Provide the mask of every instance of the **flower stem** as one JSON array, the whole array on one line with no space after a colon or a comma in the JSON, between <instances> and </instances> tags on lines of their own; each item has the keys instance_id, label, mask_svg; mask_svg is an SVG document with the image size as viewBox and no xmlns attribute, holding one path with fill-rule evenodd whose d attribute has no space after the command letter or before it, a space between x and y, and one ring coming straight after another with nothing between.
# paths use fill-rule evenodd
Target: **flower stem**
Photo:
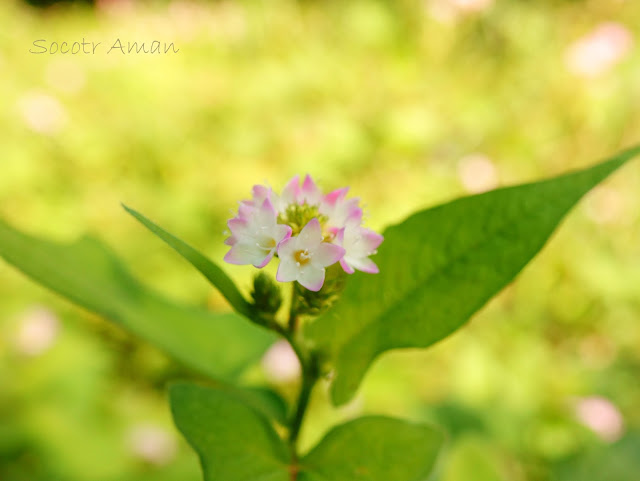
<instances>
[{"instance_id":1,"label":"flower stem","mask_svg":"<svg viewBox=\"0 0 640 481\"><path fill-rule=\"evenodd\" d=\"M292 420L289 435L289 443L294 449L298 438L303 420L305 415L313 388L317 380L317 377L308 371L303 373L302 384L299 395L296 410Z\"/></svg>"},{"instance_id":2,"label":"flower stem","mask_svg":"<svg viewBox=\"0 0 640 481\"><path fill-rule=\"evenodd\" d=\"M296 283L292 281L291 299L291 303L288 324L288 329L290 333L294 333L297 329L298 325L298 301L296 293Z\"/></svg>"}]
</instances>

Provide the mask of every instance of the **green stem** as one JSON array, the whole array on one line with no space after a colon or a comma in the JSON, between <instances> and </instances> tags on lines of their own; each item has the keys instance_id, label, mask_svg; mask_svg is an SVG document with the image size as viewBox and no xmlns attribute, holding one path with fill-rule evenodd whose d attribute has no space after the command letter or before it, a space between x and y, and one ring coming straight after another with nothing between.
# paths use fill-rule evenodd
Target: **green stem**
<instances>
[{"instance_id":1,"label":"green stem","mask_svg":"<svg viewBox=\"0 0 640 481\"><path fill-rule=\"evenodd\" d=\"M292 282L291 299L291 303L288 324L288 329L290 333L294 333L297 329L298 325L298 305L296 291L296 282Z\"/></svg>"},{"instance_id":2,"label":"green stem","mask_svg":"<svg viewBox=\"0 0 640 481\"><path fill-rule=\"evenodd\" d=\"M294 453L304 417L307 409L311 393L318 378L311 372L307 371L303 373L302 384L295 413L291 423L291 426L289 434L289 443Z\"/></svg>"}]
</instances>

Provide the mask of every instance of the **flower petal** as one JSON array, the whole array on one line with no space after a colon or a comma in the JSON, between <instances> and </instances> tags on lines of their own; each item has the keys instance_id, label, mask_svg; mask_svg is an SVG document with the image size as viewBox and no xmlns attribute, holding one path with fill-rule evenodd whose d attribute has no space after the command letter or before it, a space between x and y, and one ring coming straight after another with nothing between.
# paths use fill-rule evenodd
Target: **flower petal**
<instances>
[{"instance_id":1,"label":"flower petal","mask_svg":"<svg viewBox=\"0 0 640 481\"><path fill-rule=\"evenodd\" d=\"M353 274L355 271L353 267L351 267L345 259L344 257L340 260L340 264L344 271L348 274Z\"/></svg>"},{"instance_id":2,"label":"flower petal","mask_svg":"<svg viewBox=\"0 0 640 481\"><path fill-rule=\"evenodd\" d=\"M299 175L295 175L287 184L283 189L280 198L282 202L286 204L290 204L297 203L299 199L300 195L300 188L299 184L300 182Z\"/></svg>"},{"instance_id":3,"label":"flower petal","mask_svg":"<svg viewBox=\"0 0 640 481\"><path fill-rule=\"evenodd\" d=\"M307 266L303 267L300 271L297 279L300 284L309 290L314 291L319 291L324 283L325 275L325 269L316 267L312 264L308 264Z\"/></svg>"},{"instance_id":4,"label":"flower petal","mask_svg":"<svg viewBox=\"0 0 640 481\"><path fill-rule=\"evenodd\" d=\"M323 204L328 207L334 208L336 204L344 199L350 187L343 187L345 188L337 189L324 196L323 200Z\"/></svg>"},{"instance_id":5,"label":"flower petal","mask_svg":"<svg viewBox=\"0 0 640 481\"><path fill-rule=\"evenodd\" d=\"M266 266L271 260L273 257L275 253L275 249L272 249L264 259L258 264L252 264L257 268L262 268Z\"/></svg>"},{"instance_id":6,"label":"flower petal","mask_svg":"<svg viewBox=\"0 0 640 481\"><path fill-rule=\"evenodd\" d=\"M277 221L277 211L273 206L269 198L266 198L255 212L255 222L257 226L262 227L271 227L275 225Z\"/></svg>"},{"instance_id":7,"label":"flower petal","mask_svg":"<svg viewBox=\"0 0 640 481\"><path fill-rule=\"evenodd\" d=\"M260 265L268 253L253 244L244 242L234 244L224 257L224 260L229 263L239 265L256 264Z\"/></svg>"},{"instance_id":8,"label":"flower petal","mask_svg":"<svg viewBox=\"0 0 640 481\"><path fill-rule=\"evenodd\" d=\"M355 258L351 258L345 257L344 260L352 267L358 270L366 273L375 274L379 273L379 269L377 265L372 260L367 257Z\"/></svg>"},{"instance_id":9,"label":"flower petal","mask_svg":"<svg viewBox=\"0 0 640 481\"><path fill-rule=\"evenodd\" d=\"M337 245L323 242L313 251L311 259L313 264L318 267L327 267L339 261L345 254L345 249Z\"/></svg>"},{"instance_id":10,"label":"flower petal","mask_svg":"<svg viewBox=\"0 0 640 481\"><path fill-rule=\"evenodd\" d=\"M248 220L236 217L229 220L227 224L233 236L237 237L241 237L247 235L249 230L248 227Z\"/></svg>"},{"instance_id":11,"label":"flower petal","mask_svg":"<svg viewBox=\"0 0 640 481\"><path fill-rule=\"evenodd\" d=\"M377 249L384 239L382 235L372 230L365 228L361 228L360 233L363 246L367 253L371 253Z\"/></svg>"},{"instance_id":12,"label":"flower petal","mask_svg":"<svg viewBox=\"0 0 640 481\"><path fill-rule=\"evenodd\" d=\"M322 195L320 190L310 176L307 174L305 177L301 190L302 202L305 202L310 205L316 205L320 203Z\"/></svg>"},{"instance_id":13,"label":"flower petal","mask_svg":"<svg viewBox=\"0 0 640 481\"><path fill-rule=\"evenodd\" d=\"M292 230L290 226L283 224L277 224L274 229L275 239L278 244L290 238L292 233Z\"/></svg>"},{"instance_id":14,"label":"flower petal","mask_svg":"<svg viewBox=\"0 0 640 481\"><path fill-rule=\"evenodd\" d=\"M294 237L290 237L280 242L277 248L278 255L281 259L290 258L292 259L294 251L297 249L297 244L298 236Z\"/></svg>"},{"instance_id":15,"label":"flower petal","mask_svg":"<svg viewBox=\"0 0 640 481\"><path fill-rule=\"evenodd\" d=\"M322 241L322 231L318 218L313 218L307 223L296 238L297 238L297 248L303 249L314 250Z\"/></svg>"},{"instance_id":16,"label":"flower petal","mask_svg":"<svg viewBox=\"0 0 640 481\"><path fill-rule=\"evenodd\" d=\"M288 282L297 280L300 270L291 256L287 256L285 257L281 257L277 273L275 278L280 282Z\"/></svg>"}]
</instances>

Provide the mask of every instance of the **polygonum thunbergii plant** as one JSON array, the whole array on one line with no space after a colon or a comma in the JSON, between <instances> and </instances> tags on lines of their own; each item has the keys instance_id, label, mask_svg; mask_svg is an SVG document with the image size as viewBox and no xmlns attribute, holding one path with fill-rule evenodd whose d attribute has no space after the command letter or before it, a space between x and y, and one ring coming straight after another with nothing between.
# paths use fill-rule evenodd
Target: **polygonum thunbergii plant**
<instances>
[{"instance_id":1,"label":"polygonum thunbergii plant","mask_svg":"<svg viewBox=\"0 0 640 481\"><path fill-rule=\"evenodd\" d=\"M338 189L324 195L308 174L301 187L299 177L295 176L279 195L271 189L261 185L253 186L253 199L241 201L237 216L227 222L232 235L224 242L231 247L224 260L233 264L251 264L258 268L264 268L276 255L280 260L276 278L280 282L297 281L308 290L319 291L324 283L326 268L338 262L346 273L353 274L357 270L369 273L378 273L378 267L369 257L374 254L383 239L381 235L362 226L363 214L357 198L347 199L348 188Z\"/></svg>"},{"instance_id":2,"label":"polygonum thunbergii plant","mask_svg":"<svg viewBox=\"0 0 640 481\"><path fill-rule=\"evenodd\" d=\"M279 264L274 278L260 270L247 297L216 263L130 208L126 209L200 271L226 299L234 312L215 313L173 303L136 280L108 247L88 236L68 246L28 236L0 220L0 255L27 275L72 301L119 324L165 350L175 358L213 380L210 385L182 382L170 386L169 397L175 424L200 456L205 481L357 481L419 481L428 479L444 439L437 427L383 416L359 417L331 429L315 447L301 454L297 442L314 386L324 377L333 404L339 406L352 399L371 363L385 351L401 348L425 348L453 333L518 274L543 246L565 214L588 191L640 151L636 146L596 166L544 181L499 189L417 212L398 224L385 229L384 237L362 226L362 211L356 198L348 198L346 187L323 194L308 175L301 184L296 176L278 194L268 187L254 186L251 200L241 201L237 215L229 221L227 262L263 268L275 260ZM284 399L276 386L239 385L243 374L280 336L290 343L302 366L297 399ZM282 283L290 283L293 288L283 294Z\"/></svg>"}]
</instances>

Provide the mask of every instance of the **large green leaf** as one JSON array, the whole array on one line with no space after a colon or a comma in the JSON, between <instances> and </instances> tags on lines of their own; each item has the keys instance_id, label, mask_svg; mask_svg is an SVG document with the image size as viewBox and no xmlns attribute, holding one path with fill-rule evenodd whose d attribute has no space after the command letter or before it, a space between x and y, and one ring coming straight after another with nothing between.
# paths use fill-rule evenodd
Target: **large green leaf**
<instances>
[{"instance_id":1,"label":"large green leaf","mask_svg":"<svg viewBox=\"0 0 640 481\"><path fill-rule=\"evenodd\" d=\"M443 435L429 426L414 424L396 419L376 416L360 418L337 427L328 433L325 438L300 461L298 481L426 481L433 468L443 442Z\"/></svg>"},{"instance_id":2,"label":"large green leaf","mask_svg":"<svg viewBox=\"0 0 640 481\"><path fill-rule=\"evenodd\" d=\"M459 328L494 295L507 285L542 247L563 217L584 194L639 152L640 148L636 147L594 167L545 181L496 190L488 193L459 199L447 204L419 212L398 225L388 228L376 262L380 267L380 275L354 275L334 308L309 326L306 333L329 357L335 365L336 374L332 389L332 400L340 405L352 397L372 361L386 350L398 348L426 347L446 337Z\"/></svg>"},{"instance_id":3,"label":"large green leaf","mask_svg":"<svg viewBox=\"0 0 640 481\"><path fill-rule=\"evenodd\" d=\"M239 291L234 283L226 274L222 269L192 247L163 229L138 212L126 206L122 207L129 213L182 256L207 278L221 293L228 301L235 310L247 317L251 317L251 307Z\"/></svg>"},{"instance_id":4,"label":"large green leaf","mask_svg":"<svg viewBox=\"0 0 640 481\"><path fill-rule=\"evenodd\" d=\"M170 389L170 400L174 421L187 440L200 457L205 481L290 481L289 469L291 458L287 447L264 416L242 401L231 392L189 384L175 384Z\"/></svg>"},{"instance_id":5,"label":"large green leaf","mask_svg":"<svg viewBox=\"0 0 640 481\"><path fill-rule=\"evenodd\" d=\"M233 378L248 364L259 358L275 336L234 313L216 314L170 302L138 282L111 251L96 239L85 237L70 245L59 244L25 235L0 220L0 256L39 283L78 304L113 321L164 350L187 365L211 377L225 379Z\"/></svg>"},{"instance_id":6,"label":"large green leaf","mask_svg":"<svg viewBox=\"0 0 640 481\"><path fill-rule=\"evenodd\" d=\"M290 450L276 433L260 406L247 402L245 395L237 389L206 387L184 383L173 385L170 389L171 408L176 425L199 455L203 469L205 481L402 481L425 481L433 467L443 440L442 434L430 427L384 417L367 417L348 422L331 430L320 443L298 462L293 465Z\"/></svg>"}]
</instances>

